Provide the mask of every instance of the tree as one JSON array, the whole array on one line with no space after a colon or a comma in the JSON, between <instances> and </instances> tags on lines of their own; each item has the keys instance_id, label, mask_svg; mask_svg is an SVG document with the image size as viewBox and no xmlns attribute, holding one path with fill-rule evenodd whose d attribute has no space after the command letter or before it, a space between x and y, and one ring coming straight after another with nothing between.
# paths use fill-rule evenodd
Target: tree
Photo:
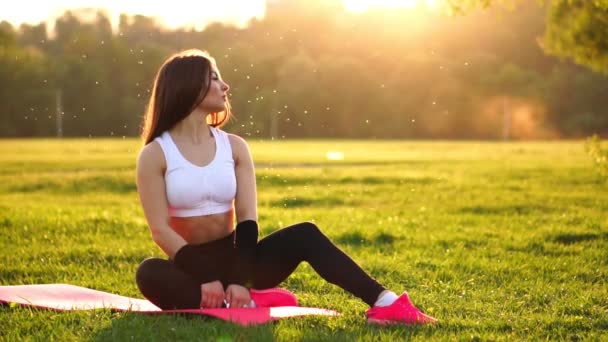
<instances>
[{"instance_id":1,"label":"tree","mask_svg":"<svg viewBox=\"0 0 608 342\"><path fill-rule=\"evenodd\" d=\"M545 34L540 43L544 51L552 55L569 59L579 64L608 75L608 0L551 0L549 6L549 12ZM512 5L522 1L520 0L449 0L450 8L457 13L463 13L476 6L487 7L496 3L508 4ZM547 1L538 0L539 4Z\"/></svg>"},{"instance_id":2,"label":"tree","mask_svg":"<svg viewBox=\"0 0 608 342\"><path fill-rule=\"evenodd\" d=\"M570 0L555 1L550 9L543 45L545 51L556 56L569 58L582 65L603 73L608 73L608 1Z\"/></svg>"},{"instance_id":3,"label":"tree","mask_svg":"<svg viewBox=\"0 0 608 342\"><path fill-rule=\"evenodd\" d=\"M16 33L14 29L11 24L5 21L1 21L3 22L0 22L0 46L6 47L15 45L15 44L17 40Z\"/></svg>"}]
</instances>

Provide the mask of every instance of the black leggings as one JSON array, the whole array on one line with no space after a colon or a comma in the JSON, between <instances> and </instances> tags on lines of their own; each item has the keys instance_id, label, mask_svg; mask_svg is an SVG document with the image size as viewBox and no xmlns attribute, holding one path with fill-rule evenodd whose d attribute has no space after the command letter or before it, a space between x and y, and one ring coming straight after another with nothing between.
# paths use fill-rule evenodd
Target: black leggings
<instances>
[{"instance_id":1,"label":"black leggings","mask_svg":"<svg viewBox=\"0 0 608 342\"><path fill-rule=\"evenodd\" d=\"M367 274L349 257L330 241L313 223L303 222L277 231L261 239L256 246L252 288L261 289L276 287L290 275L302 261L308 262L319 275L327 281L340 287L365 301L371 307L385 288ZM231 264L235 257L233 245L234 232L227 237L197 246L202 254L208 257L209 263L200 266L200 274L188 274L178 269L172 261L158 258L148 258L140 264L136 274L137 285L144 296L162 309L177 309L196 308L200 307L201 293L200 284L218 280L225 286L230 284Z\"/></svg>"}]
</instances>

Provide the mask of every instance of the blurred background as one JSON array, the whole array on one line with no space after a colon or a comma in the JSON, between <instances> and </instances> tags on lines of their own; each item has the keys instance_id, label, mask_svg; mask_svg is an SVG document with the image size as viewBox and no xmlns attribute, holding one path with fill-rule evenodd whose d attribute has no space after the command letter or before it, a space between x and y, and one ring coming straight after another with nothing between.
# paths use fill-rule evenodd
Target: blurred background
<instances>
[{"instance_id":1,"label":"blurred background","mask_svg":"<svg viewBox=\"0 0 608 342\"><path fill-rule=\"evenodd\" d=\"M188 47L206 50L216 58L221 74L231 87L231 101L235 117L225 129L238 134L266 139L321 138L474 139L501 140L580 138L594 134L608 136L608 0L503 1L481 0L382 0L376 1L322 0L177 1L64 1L47 4L24 0L13 3L0 13L0 137L65 136L136 137L156 71L168 55Z\"/></svg>"}]
</instances>

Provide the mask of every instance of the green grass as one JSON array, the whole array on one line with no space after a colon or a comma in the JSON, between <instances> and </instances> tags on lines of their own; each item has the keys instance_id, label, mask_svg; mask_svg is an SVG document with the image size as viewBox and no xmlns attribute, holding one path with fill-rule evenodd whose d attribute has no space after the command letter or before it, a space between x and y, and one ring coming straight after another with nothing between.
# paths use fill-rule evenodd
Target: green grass
<instances>
[{"instance_id":1,"label":"green grass","mask_svg":"<svg viewBox=\"0 0 608 342\"><path fill-rule=\"evenodd\" d=\"M197 317L153 316L105 311L63 313L11 306L0 306L0 340L202 340L206 341L259 340L540 340L607 340L608 332L608 185L595 169L582 141L517 143L364 141L253 141L250 145L257 165L260 223L264 234L292 223L308 220L316 222L326 234L382 283L398 292L408 290L417 306L442 321L437 327L376 327L365 324L363 302L320 279L308 265L302 264L283 285L296 293L303 306L327 307L344 313L338 318L317 317L290 319L252 328ZM0 140L0 285L68 283L140 298L133 274L143 258L163 255L151 240L134 187L134 165L140 142L134 140ZM327 151L343 151L344 161L326 161Z\"/></svg>"}]
</instances>

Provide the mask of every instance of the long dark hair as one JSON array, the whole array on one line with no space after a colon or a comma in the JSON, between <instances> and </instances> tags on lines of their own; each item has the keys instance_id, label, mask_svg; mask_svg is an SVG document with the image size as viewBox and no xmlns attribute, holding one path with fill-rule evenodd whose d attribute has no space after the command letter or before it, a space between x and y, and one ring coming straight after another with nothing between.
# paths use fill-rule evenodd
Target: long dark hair
<instances>
[{"instance_id":1,"label":"long dark hair","mask_svg":"<svg viewBox=\"0 0 608 342\"><path fill-rule=\"evenodd\" d=\"M146 145L189 115L203 100L207 93L211 82L211 74L216 61L207 53L200 50L186 50L170 56L160 68L155 78L151 95L145 112L141 137ZM226 100L226 110L222 112L212 113L206 118L209 125L216 127L222 126L231 116L230 104Z\"/></svg>"}]
</instances>

